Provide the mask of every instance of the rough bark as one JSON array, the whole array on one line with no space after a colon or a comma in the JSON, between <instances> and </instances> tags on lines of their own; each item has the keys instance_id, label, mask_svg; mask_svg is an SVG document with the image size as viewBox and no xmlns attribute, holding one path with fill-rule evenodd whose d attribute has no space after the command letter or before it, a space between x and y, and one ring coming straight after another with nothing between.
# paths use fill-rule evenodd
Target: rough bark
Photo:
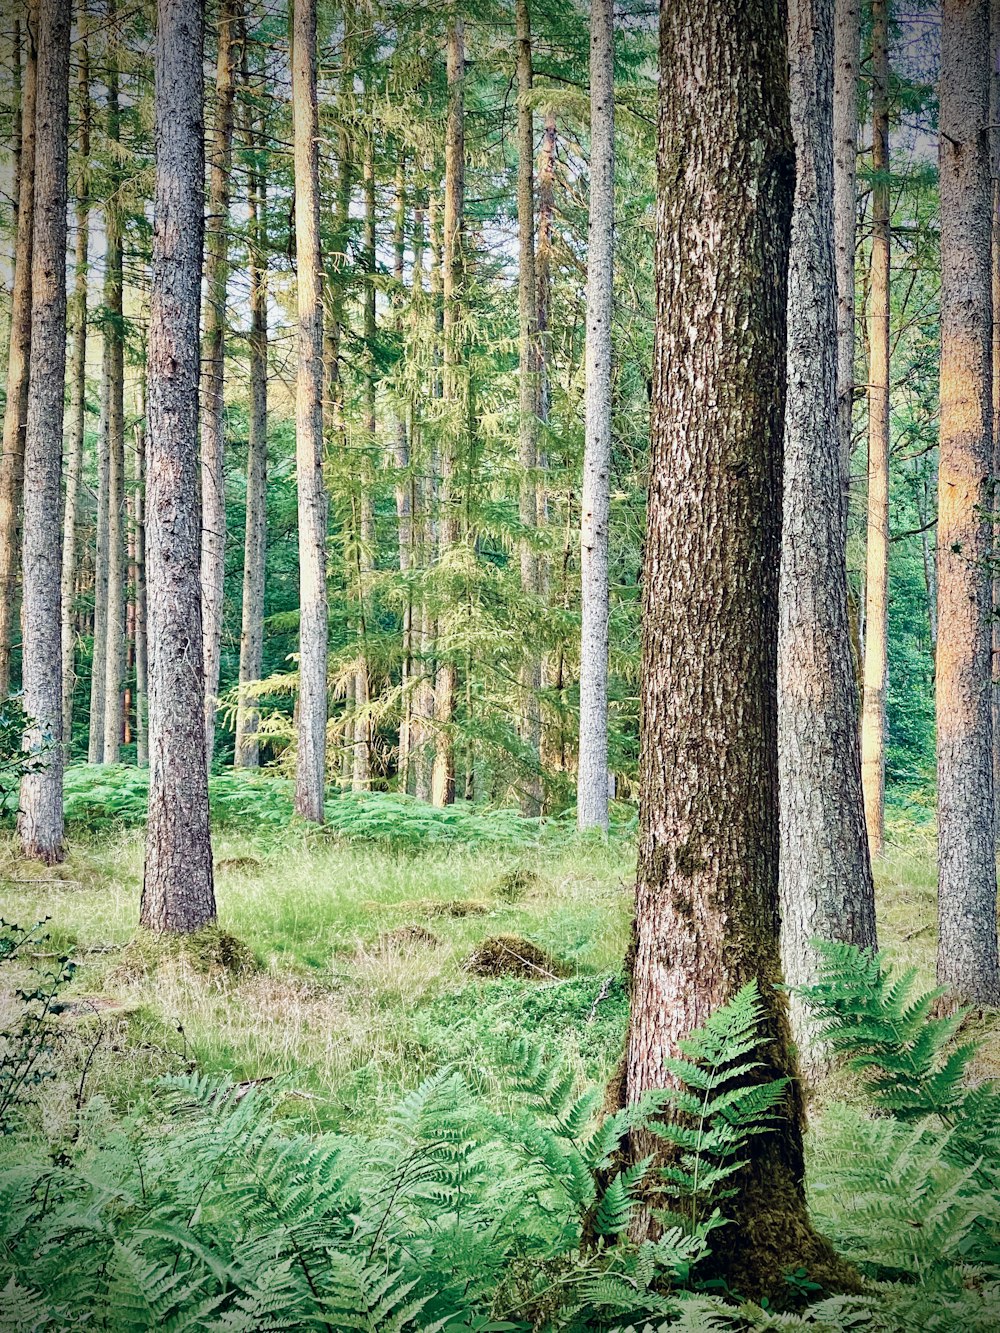
<instances>
[{"instance_id":1,"label":"rough bark","mask_svg":"<svg viewBox=\"0 0 1000 1333\"><path fill-rule=\"evenodd\" d=\"M202 588L204 645L206 758L210 769L213 757L220 671L225 564L226 525L224 463L224 371L230 187L235 86L234 73L235 29L238 17L238 0L220 0L215 95L215 120L212 141L205 247L205 300L201 400Z\"/></svg>"},{"instance_id":2,"label":"rough bark","mask_svg":"<svg viewBox=\"0 0 1000 1333\"><path fill-rule=\"evenodd\" d=\"M370 673L367 653L367 620L366 605L374 566L375 546L373 498L374 476L373 462L377 446L376 290L376 198L374 130L366 136L363 176L364 215L363 246L365 275L363 329L365 347L364 446L360 459L355 554L358 607L358 632L359 650L355 684L355 710L351 789L362 792L370 787L371 763ZM372 114L370 93L366 92L369 119Z\"/></svg>"},{"instance_id":3,"label":"rough bark","mask_svg":"<svg viewBox=\"0 0 1000 1333\"><path fill-rule=\"evenodd\" d=\"M665 1083L664 1057L746 982L759 983L770 1041L761 1054L768 1074L795 1074L786 1005L774 984L780 980L778 932L777 647L787 258L794 174L783 7L766 0L730 0L708 7L675 1L661 7L661 100L656 278L657 326L643 607L640 837L631 1016L625 1072L628 1101ZM810 1226L804 1193L801 1124L794 1091L785 1117L754 1141L727 1208L735 1219L711 1261L733 1289L751 1297L781 1291L788 1270L801 1264L813 1280L827 1281L834 1256Z\"/></svg>"},{"instance_id":4,"label":"rough bark","mask_svg":"<svg viewBox=\"0 0 1000 1333\"><path fill-rule=\"evenodd\" d=\"M585 365L585 440L581 510L581 596L580 729L577 793L578 826L582 829L608 827L608 632L609 610L608 563L609 499L611 455L611 332L613 283L614 163L613 0L592 0L590 47L591 146Z\"/></svg>"},{"instance_id":5,"label":"rough bark","mask_svg":"<svg viewBox=\"0 0 1000 1333\"><path fill-rule=\"evenodd\" d=\"M31 285L32 299L29 378L32 389L28 405L24 444L23 623L22 683L24 708L33 723L24 740L25 749L42 752L40 766L23 778L17 824L24 855L52 864L64 858L61 648L60 604L61 584L61 485L66 347L66 263L70 10L61 0L40 0L38 8L37 98L35 112L35 171Z\"/></svg>"},{"instance_id":6,"label":"rough bark","mask_svg":"<svg viewBox=\"0 0 1000 1333\"><path fill-rule=\"evenodd\" d=\"M989 95L990 171L992 180L991 271L992 313L992 479L991 510L993 517L992 659L992 708L994 793L1000 792L1000 565L997 561L997 553L1000 548L1000 0L990 0L990 91ZM930 607L933 578L927 577L933 649L936 638L935 610ZM925 569L930 573L932 563L925 531L922 535ZM1000 847L1000 809L995 800L996 827L995 840Z\"/></svg>"},{"instance_id":7,"label":"rough bark","mask_svg":"<svg viewBox=\"0 0 1000 1333\"><path fill-rule=\"evenodd\" d=\"M461 503L457 473L460 444L466 419L462 381L463 235L465 176L464 79L465 75L464 23L456 16L449 25L447 37L447 74L449 98L446 138L442 252L443 355L442 387L446 413L446 436L440 459L440 556L444 561L459 543L461 527ZM433 805L443 807L455 801L455 757L452 730L457 691L457 665L450 652L438 661L435 683L434 717L436 729L431 792Z\"/></svg>"},{"instance_id":8,"label":"rough bark","mask_svg":"<svg viewBox=\"0 0 1000 1333\"><path fill-rule=\"evenodd\" d=\"M136 442L134 452L134 496L133 573L135 678L136 760L138 767L146 767L149 762L148 733L148 647L145 508L146 394L143 380L140 404L140 420L136 426Z\"/></svg>"},{"instance_id":9,"label":"rough bark","mask_svg":"<svg viewBox=\"0 0 1000 1333\"><path fill-rule=\"evenodd\" d=\"M818 958L811 942L818 937L873 949L876 942L874 895L861 785L857 690L848 616L846 550L847 511L836 395L838 334L833 235L833 0L791 0L789 11L790 102L796 153L796 180L788 280L787 333L787 389L784 444L783 527L778 663L782 958L785 982L796 987L816 978ZM792 996L793 1031L801 1051L810 1047L808 1019L799 1000Z\"/></svg>"},{"instance_id":10,"label":"rough bark","mask_svg":"<svg viewBox=\"0 0 1000 1333\"><path fill-rule=\"evenodd\" d=\"M867 546L865 593L864 679L861 738L863 787L868 837L872 856L880 856L884 848L884 807L886 728L889 524L890 372L890 248L888 0L872 0L872 86L873 132L872 242L870 291Z\"/></svg>"},{"instance_id":11,"label":"rough bark","mask_svg":"<svg viewBox=\"0 0 1000 1333\"><path fill-rule=\"evenodd\" d=\"M204 233L203 14L199 0L158 0L155 57L155 148L156 174L148 349L147 560L148 588L150 789L141 924L154 931L192 932L215 921L215 900L204 741L204 687L200 574L200 510L198 499L199 316Z\"/></svg>"},{"instance_id":12,"label":"rough bark","mask_svg":"<svg viewBox=\"0 0 1000 1333\"><path fill-rule=\"evenodd\" d=\"M62 715L64 748L68 760L71 752L74 691L76 682L75 661L76 634L75 623L75 595L77 574L79 501L83 468L86 419L86 353L88 310L89 243L89 165L91 120L89 51L86 12L82 11L78 18L81 39L78 83L79 101L78 149L81 165L76 187L75 206L76 231L72 315L72 354L70 372L70 405L71 423L65 485L61 587Z\"/></svg>"},{"instance_id":13,"label":"rough bark","mask_svg":"<svg viewBox=\"0 0 1000 1333\"><path fill-rule=\"evenodd\" d=\"M837 302L837 356L836 389L841 462L845 495L849 483L854 393L855 327L855 280L857 213L858 90L860 75L860 0L834 0L833 181L834 236Z\"/></svg>"},{"instance_id":14,"label":"rough bark","mask_svg":"<svg viewBox=\"0 0 1000 1333\"><path fill-rule=\"evenodd\" d=\"M534 156L534 118L531 102L533 70L529 0L517 0L516 15L518 108L518 154L517 203L519 246L518 295L519 317L519 416L518 459L520 471L519 518L522 533L519 546L521 584L528 613L539 594L539 574L534 535L538 520L537 507L539 339L538 328L538 296L535 257ZM540 715L541 661L530 630L520 674L522 701L521 739L527 748L529 762L536 768L521 781L520 806L524 815L535 818L541 813L543 792L540 771L541 719Z\"/></svg>"},{"instance_id":15,"label":"rough bark","mask_svg":"<svg viewBox=\"0 0 1000 1333\"><path fill-rule=\"evenodd\" d=\"M254 167L250 172L248 194L250 225L249 263L251 294L251 327L249 340L250 408L246 487L246 508L240 658L240 690L262 677L267 523L267 380L268 366L266 173ZM259 766L258 712L241 697L237 712L234 766L254 768ZM264 140L251 135L250 148Z\"/></svg>"},{"instance_id":16,"label":"rough bark","mask_svg":"<svg viewBox=\"0 0 1000 1333\"><path fill-rule=\"evenodd\" d=\"M10 333L7 368L7 388L0 459L0 699L9 694L11 679L11 658L20 544L20 516L23 489L25 437L28 402L32 308L32 257L34 214L34 186L36 149L35 114L37 79L37 51L35 42L38 20L38 0L30 0L25 28L25 65L22 77L20 153L17 174L19 183Z\"/></svg>"},{"instance_id":17,"label":"rough bark","mask_svg":"<svg viewBox=\"0 0 1000 1333\"><path fill-rule=\"evenodd\" d=\"M318 124L316 73L316 0L294 0L292 78L294 127L295 209L298 321L298 367L296 389L296 454L300 579L300 640L298 720L295 808L298 815L320 824L324 816L327 698L326 498L322 470L323 434L323 319L319 231Z\"/></svg>"},{"instance_id":18,"label":"rough bark","mask_svg":"<svg viewBox=\"0 0 1000 1333\"><path fill-rule=\"evenodd\" d=\"M126 533L124 383L124 324L123 237L121 207L116 196L105 203L106 265L104 294L105 314L103 372L105 450L107 471L107 552L103 708L103 743L98 762L117 763L124 729L123 694L126 665L125 601ZM118 71L112 66L108 76L108 103L107 126L109 140L116 144L120 138ZM112 176L113 187L117 187L117 172Z\"/></svg>"},{"instance_id":19,"label":"rough bark","mask_svg":"<svg viewBox=\"0 0 1000 1333\"><path fill-rule=\"evenodd\" d=\"M989 482L992 464L991 304L989 136L989 0L945 0L942 11L939 154L941 214L941 403L938 532L938 632L936 686L939 850L939 918L938 981L961 999L983 1004L1000 1003L996 913L997 895L993 815L991 672Z\"/></svg>"}]
</instances>

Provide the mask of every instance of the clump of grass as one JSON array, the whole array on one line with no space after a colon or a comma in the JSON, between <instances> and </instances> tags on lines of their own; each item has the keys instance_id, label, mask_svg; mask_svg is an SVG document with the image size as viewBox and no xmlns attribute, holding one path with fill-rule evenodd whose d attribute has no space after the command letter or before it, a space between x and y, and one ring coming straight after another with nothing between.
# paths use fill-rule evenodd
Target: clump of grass
<instances>
[{"instance_id":1,"label":"clump of grass","mask_svg":"<svg viewBox=\"0 0 1000 1333\"><path fill-rule=\"evenodd\" d=\"M249 946L232 934L213 925L189 934L156 934L140 929L122 951L115 971L118 976L128 979L151 976L165 965L181 964L202 975L220 971L237 977L259 969L260 961Z\"/></svg>"},{"instance_id":2,"label":"clump of grass","mask_svg":"<svg viewBox=\"0 0 1000 1333\"><path fill-rule=\"evenodd\" d=\"M528 978L546 977L552 979L568 976L570 971L566 964L529 940L513 935L500 935L483 940L465 962L465 970L475 975L495 977L508 976Z\"/></svg>"}]
</instances>

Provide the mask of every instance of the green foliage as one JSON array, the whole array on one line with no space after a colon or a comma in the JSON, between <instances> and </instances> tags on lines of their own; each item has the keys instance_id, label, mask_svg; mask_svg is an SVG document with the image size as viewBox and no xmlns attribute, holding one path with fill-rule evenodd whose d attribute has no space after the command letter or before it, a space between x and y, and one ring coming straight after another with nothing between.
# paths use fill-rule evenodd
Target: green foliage
<instances>
[{"instance_id":1,"label":"green foliage","mask_svg":"<svg viewBox=\"0 0 1000 1333\"><path fill-rule=\"evenodd\" d=\"M9 810L12 798L16 796L22 776L35 771L45 762L45 752L51 742L45 739L41 749L25 750L23 746L25 732L32 726L32 720L25 711L19 695L12 695L0 700L0 811Z\"/></svg>"}]
</instances>

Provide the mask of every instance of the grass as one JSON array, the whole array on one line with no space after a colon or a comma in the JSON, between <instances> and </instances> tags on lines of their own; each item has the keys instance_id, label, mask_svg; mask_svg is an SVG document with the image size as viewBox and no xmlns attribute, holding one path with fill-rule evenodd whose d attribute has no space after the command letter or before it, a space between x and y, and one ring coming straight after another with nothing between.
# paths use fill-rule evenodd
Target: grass
<instances>
[{"instance_id":1,"label":"grass","mask_svg":"<svg viewBox=\"0 0 1000 1333\"><path fill-rule=\"evenodd\" d=\"M142 836L137 828L74 839L68 862L50 872L19 859L11 838L0 842L0 916L23 923L49 916L50 950L71 952L81 965L68 997L82 1004L69 1022L64 1092L46 1098L46 1115L70 1115L88 1051L97 1044L84 1078L118 1110L133 1103L152 1074L193 1066L243 1081L282 1078L300 1095L291 1101L317 1126L347 1128L369 1123L428 1072L450 1062L481 1078L485 1045L523 1030L550 1035L593 1081L606 1079L620 1052L628 1008L620 972L628 939L634 867L629 843L558 842L525 847L435 845L422 852L346 842L289 829L270 841L223 829L215 839L219 929L245 945L255 965L236 971L194 952L135 943L141 882ZM881 939L900 964L917 966L923 984L933 984L936 920L933 830L899 817L891 827L889 849L877 870ZM520 936L553 957L566 979L473 976L464 966L483 940ZM993 1018L980 1020L982 1074L1000 1073L1000 1031ZM101 1010L95 1015L83 1002L89 996Z\"/></svg>"}]
</instances>

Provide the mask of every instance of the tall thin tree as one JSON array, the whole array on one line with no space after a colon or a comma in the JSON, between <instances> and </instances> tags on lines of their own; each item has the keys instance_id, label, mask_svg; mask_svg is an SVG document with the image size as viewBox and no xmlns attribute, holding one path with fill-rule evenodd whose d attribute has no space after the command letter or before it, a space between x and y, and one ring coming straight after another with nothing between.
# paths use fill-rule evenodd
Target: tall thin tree
<instances>
[{"instance_id":1,"label":"tall thin tree","mask_svg":"<svg viewBox=\"0 0 1000 1333\"><path fill-rule=\"evenodd\" d=\"M147 534L150 782L144 881L140 912L140 924L155 931L191 932L211 923L216 915L204 740L204 695L198 485L199 323L204 230L203 9L199 0L158 0L155 54L155 150L156 172L148 360Z\"/></svg>"},{"instance_id":2,"label":"tall thin tree","mask_svg":"<svg viewBox=\"0 0 1000 1333\"><path fill-rule=\"evenodd\" d=\"M873 949L876 940L874 894L861 785L857 690L848 617L846 552L847 508L837 394L837 293L834 256L833 139L833 66L834 0L791 0L789 11L790 102L797 166L789 267L787 322L787 389L784 444L783 525L778 663L782 953L785 981L795 987L815 978L818 960L812 941L817 937ZM793 992L792 1018L800 1050L809 1046L809 1025Z\"/></svg>"},{"instance_id":3,"label":"tall thin tree","mask_svg":"<svg viewBox=\"0 0 1000 1333\"><path fill-rule=\"evenodd\" d=\"M886 729L889 530L890 368L890 291L889 0L872 0L872 117L873 123L871 280L870 285L868 478L863 711L861 731L862 771L867 830L872 856L881 855L884 847L884 813Z\"/></svg>"},{"instance_id":4,"label":"tall thin tree","mask_svg":"<svg viewBox=\"0 0 1000 1333\"><path fill-rule=\"evenodd\" d=\"M941 220L941 401L938 530L938 625L936 691L939 852L939 938L937 972L939 983L961 998L986 1005L1000 1002L992 749L991 667L990 478L992 465L991 306L989 123L989 0L944 0L942 11L939 160Z\"/></svg>"},{"instance_id":5,"label":"tall thin tree","mask_svg":"<svg viewBox=\"0 0 1000 1333\"><path fill-rule=\"evenodd\" d=\"M23 549L23 704L32 724L25 738L25 747L40 753L39 767L23 778L17 825L24 854L51 864L64 858L61 645L60 606L61 584L61 487L66 349L66 272L70 9L62 0L39 0L34 205L31 282L32 302L29 380L31 384L25 435L25 496Z\"/></svg>"},{"instance_id":6,"label":"tall thin tree","mask_svg":"<svg viewBox=\"0 0 1000 1333\"><path fill-rule=\"evenodd\" d=\"M12 647L20 541L19 530L23 486L25 437L28 402L32 308L32 259L35 175L35 116L37 73L38 0L30 0L24 30L26 55L21 81L20 114L21 127L20 146L16 173L18 184L13 287L0 472L0 698L6 697L10 689Z\"/></svg>"},{"instance_id":7,"label":"tall thin tree","mask_svg":"<svg viewBox=\"0 0 1000 1333\"><path fill-rule=\"evenodd\" d=\"M608 558L611 450L611 340L614 238L614 63L613 0L592 0L590 24L590 212L588 232L585 422L584 468L581 507L581 586L580 731L577 801L579 828L607 828L609 793L608 762L608 635L609 613Z\"/></svg>"},{"instance_id":8,"label":"tall thin tree","mask_svg":"<svg viewBox=\"0 0 1000 1333\"><path fill-rule=\"evenodd\" d=\"M316 0L293 0L292 93L294 126L295 208L298 320L298 369L296 387L296 468L297 472L300 588L299 684L295 808L298 815L315 822L323 822L324 809L327 709L327 629L326 550L327 507L322 470L323 434L323 320L319 215Z\"/></svg>"}]
</instances>

